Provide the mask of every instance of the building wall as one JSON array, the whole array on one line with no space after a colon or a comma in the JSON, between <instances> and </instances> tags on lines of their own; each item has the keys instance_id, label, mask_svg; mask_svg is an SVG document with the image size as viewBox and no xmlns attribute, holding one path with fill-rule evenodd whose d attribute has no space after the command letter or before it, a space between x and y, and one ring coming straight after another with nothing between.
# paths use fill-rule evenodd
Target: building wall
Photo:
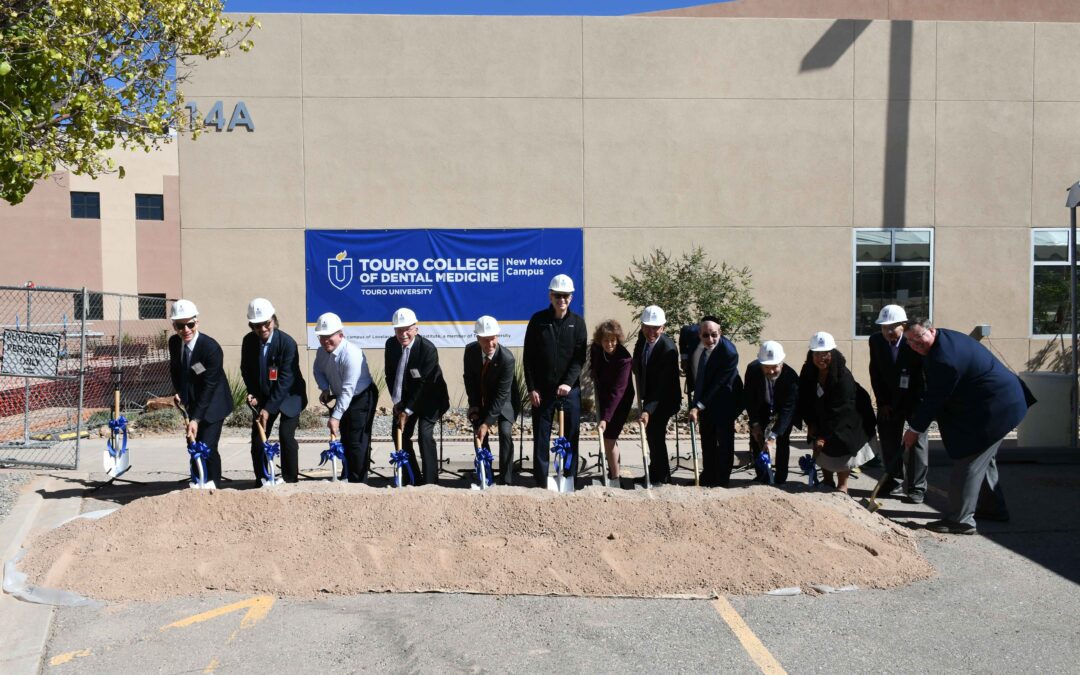
<instances>
[{"instance_id":1,"label":"building wall","mask_svg":"<svg viewBox=\"0 0 1080 675\"><path fill-rule=\"evenodd\" d=\"M864 380L866 345L853 336L853 229L863 227L934 227L934 319L942 326L968 331L976 324L992 324L992 346L1018 371L1047 341L1030 338L1030 228L1068 226L1064 189L1080 175L1080 141L1070 128L1080 112L1080 86L1061 69L1080 55L1080 23L1044 23L732 18L483 17L267 15L252 52L209 63L194 75L185 93L204 110L222 99L226 112L243 99L256 123L256 131L211 132L180 143L183 289L203 310L203 324L235 360L244 330L244 303L258 294L273 299L287 333L304 335L303 229L584 227L585 295L574 300L591 325L610 316L629 322L632 312L611 294L609 278L657 246L677 254L699 244L717 260L752 267L758 299L771 314L763 337L783 341L796 363L811 332L830 330ZM444 350L442 359L455 401L460 391L460 350ZM739 345L744 362L752 359L753 347ZM367 352L377 367L383 356Z\"/></svg>"},{"instance_id":2,"label":"building wall","mask_svg":"<svg viewBox=\"0 0 1080 675\"><path fill-rule=\"evenodd\" d=\"M113 174L93 178L60 172L38 183L21 204L12 206L0 201L0 222L6 245L0 248L0 285L19 285L32 280L36 285L121 293L165 293L167 297L178 297L181 286L179 246L180 242L180 218L177 144L170 143L153 152L116 150L108 154L127 171L124 180ZM100 196L100 219L71 218L70 195L72 191L98 192ZM137 193L163 195L164 221L135 220L135 197Z\"/></svg>"}]
</instances>

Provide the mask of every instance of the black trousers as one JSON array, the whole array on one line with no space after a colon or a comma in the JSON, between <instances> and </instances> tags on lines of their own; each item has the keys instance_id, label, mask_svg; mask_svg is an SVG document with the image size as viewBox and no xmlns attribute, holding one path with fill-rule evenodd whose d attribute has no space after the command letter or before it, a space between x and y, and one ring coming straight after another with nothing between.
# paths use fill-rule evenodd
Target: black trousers
<instances>
[{"instance_id":1,"label":"black trousers","mask_svg":"<svg viewBox=\"0 0 1080 675\"><path fill-rule=\"evenodd\" d=\"M779 485L786 482L790 457L790 430L786 433L777 437L775 444L775 454L773 467L775 484ZM756 481L768 482L768 478L759 470L756 458L763 448L751 433L749 445L755 469Z\"/></svg>"},{"instance_id":2,"label":"black trousers","mask_svg":"<svg viewBox=\"0 0 1080 675\"><path fill-rule=\"evenodd\" d=\"M210 454L206 462L206 470L205 480L217 483L221 480L221 459L218 450L218 445L224 421L224 419L213 423L199 422L198 430L195 440L206 444L210 449ZM198 470L194 459L189 459L189 467L192 476L198 476Z\"/></svg>"},{"instance_id":3,"label":"black trousers","mask_svg":"<svg viewBox=\"0 0 1080 675\"><path fill-rule=\"evenodd\" d=\"M701 452L702 462L701 485L709 487L728 487L734 460L734 421L728 422L722 427L717 427L709 415L699 413L699 424L701 439Z\"/></svg>"},{"instance_id":4,"label":"black trousers","mask_svg":"<svg viewBox=\"0 0 1080 675\"><path fill-rule=\"evenodd\" d=\"M374 415L379 392L373 383L365 390L354 395L340 422L340 433L346 456L347 481L351 483L359 483L366 481L368 469L368 459Z\"/></svg>"},{"instance_id":5,"label":"black trousers","mask_svg":"<svg viewBox=\"0 0 1080 675\"><path fill-rule=\"evenodd\" d=\"M500 418L498 422L499 454L499 463L496 475L496 482L505 485L513 485L514 446L511 421ZM492 429L489 428L489 432L484 442L484 446L490 451L491 447ZM473 426L474 434L480 423L474 422Z\"/></svg>"},{"instance_id":6,"label":"black trousers","mask_svg":"<svg viewBox=\"0 0 1080 675\"><path fill-rule=\"evenodd\" d=\"M271 434L275 422L280 415L281 421L279 428L279 443L281 448L280 461L282 478L288 483L294 483L298 481L298 443L295 437L295 433L299 423L299 416L291 417L278 413L269 415L265 432L268 440ZM253 470L257 482L262 478L264 461L263 448L263 443L259 433L256 415L252 423L251 434L251 454Z\"/></svg>"},{"instance_id":7,"label":"black trousers","mask_svg":"<svg viewBox=\"0 0 1080 675\"><path fill-rule=\"evenodd\" d=\"M649 422L646 426L646 438L648 445L650 458L649 479L652 484L657 484L670 482L671 476L670 466L666 441L666 429L672 413L663 414L659 412L650 416Z\"/></svg>"},{"instance_id":8,"label":"black trousers","mask_svg":"<svg viewBox=\"0 0 1080 675\"><path fill-rule=\"evenodd\" d=\"M409 416L402 433L402 449L408 453L409 463L416 481L416 485L431 484L438 484L438 475L439 471L437 447L434 437L434 427L439 419L439 414L423 417L415 413ZM413 432L417 429L420 454L422 465L418 463L412 439ZM406 485L408 481L407 475L405 481Z\"/></svg>"},{"instance_id":9,"label":"black trousers","mask_svg":"<svg viewBox=\"0 0 1080 675\"><path fill-rule=\"evenodd\" d=\"M579 466L579 431L581 392L580 387L573 387L566 397L557 397L554 390L542 395L541 406L533 409L533 471L535 486L542 489L546 488L549 463L551 434L554 422L557 418L557 407L561 406L564 412L565 430L559 428L559 434L567 438L571 445L572 463L569 475L575 482ZM552 475L557 475L559 471L555 470Z\"/></svg>"}]
</instances>

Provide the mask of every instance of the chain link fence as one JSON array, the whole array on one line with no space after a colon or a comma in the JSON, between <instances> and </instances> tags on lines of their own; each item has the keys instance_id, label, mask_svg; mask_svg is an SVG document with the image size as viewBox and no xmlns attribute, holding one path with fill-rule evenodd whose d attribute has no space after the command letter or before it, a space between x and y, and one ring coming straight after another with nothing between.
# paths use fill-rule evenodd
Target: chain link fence
<instances>
[{"instance_id":1,"label":"chain link fence","mask_svg":"<svg viewBox=\"0 0 1080 675\"><path fill-rule=\"evenodd\" d=\"M80 452L89 443L95 449L106 442L97 432L112 416L115 386L120 385L121 413L130 419L145 411L153 398L171 396L167 342L170 328L166 313L167 299L160 296L140 296L97 292L81 289L28 287L0 287L0 463L71 469L78 467Z\"/></svg>"}]
</instances>

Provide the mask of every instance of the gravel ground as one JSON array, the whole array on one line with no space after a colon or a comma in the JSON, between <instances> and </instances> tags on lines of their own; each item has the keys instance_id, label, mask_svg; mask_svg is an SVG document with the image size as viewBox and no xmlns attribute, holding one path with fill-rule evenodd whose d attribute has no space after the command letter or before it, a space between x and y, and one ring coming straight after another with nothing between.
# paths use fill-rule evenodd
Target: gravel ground
<instances>
[{"instance_id":1,"label":"gravel ground","mask_svg":"<svg viewBox=\"0 0 1080 675\"><path fill-rule=\"evenodd\" d=\"M11 511L18 497L20 486L30 481L33 476L33 472L18 470L8 470L0 469L0 521L3 521Z\"/></svg>"}]
</instances>

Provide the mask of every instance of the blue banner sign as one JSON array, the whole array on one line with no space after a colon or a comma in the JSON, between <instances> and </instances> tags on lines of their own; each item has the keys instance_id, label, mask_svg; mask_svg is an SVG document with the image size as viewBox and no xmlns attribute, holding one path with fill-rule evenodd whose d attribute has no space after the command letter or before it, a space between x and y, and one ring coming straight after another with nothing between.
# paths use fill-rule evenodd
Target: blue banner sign
<instances>
[{"instance_id":1,"label":"blue banner sign","mask_svg":"<svg viewBox=\"0 0 1080 675\"><path fill-rule=\"evenodd\" d=\"M473 324L480 315L493 315L500 323L500 342L508 346L522 346L529 316L548 305L547 286L553 275L568 274L575 284L574 310L583 313L583 235L581 229L447 230L310 230L306 231L306 316L309 348L319 348L314 326L320 313L333 312L341 317L348 338L364 348L381 348L393 332L389 319L396 309L407 306L416 313L422 334L440 347L462 347L474 340Z\"/></svg>"}]
</instances>

